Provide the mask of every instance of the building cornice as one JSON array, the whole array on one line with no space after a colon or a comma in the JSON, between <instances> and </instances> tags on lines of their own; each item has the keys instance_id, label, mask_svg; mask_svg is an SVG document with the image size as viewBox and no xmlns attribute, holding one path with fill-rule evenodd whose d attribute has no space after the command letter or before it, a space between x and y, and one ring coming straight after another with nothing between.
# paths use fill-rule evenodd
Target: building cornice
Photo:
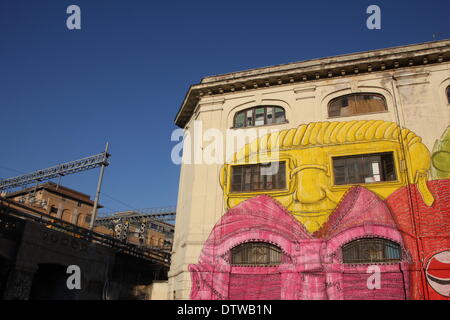
<instances>
[{"instance_id":1,"label":"building cornice","mask_svg":"<svg viewBox=\"0 0 450 320\"><path fill-rule=\"evenodd\" d=\"M286 64L248 70L203 78L201 82L190 87L174 120L177 126L184 128L191 117L200 99L206 96L216 96L231 92L238 92L258 89L264 87L273 87L296 83L303 83L339 77L345 77L360 74L378 72L389 70L402 69L450 61L450 39L411 45L336 56Z\"/></svg>"}]
</instances>

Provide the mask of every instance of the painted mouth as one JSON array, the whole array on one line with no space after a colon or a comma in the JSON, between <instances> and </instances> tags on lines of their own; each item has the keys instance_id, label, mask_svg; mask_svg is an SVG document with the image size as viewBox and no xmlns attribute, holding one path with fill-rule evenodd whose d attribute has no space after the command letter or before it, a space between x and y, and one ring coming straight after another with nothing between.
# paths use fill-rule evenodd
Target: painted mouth
<instances>
[{"instance_id":1,"label":"painted mouth","mask_svg":"<svg viewBox=\"0 0 450 320\"><path fill-rule=\"evenodd\" d=\"M314 217L320 217L330 215L334 209L315 211L296 210L290 210L288 209L290 213L294 215L294 216L307 217L313 218Z\"/></svg>"}]
</instances>

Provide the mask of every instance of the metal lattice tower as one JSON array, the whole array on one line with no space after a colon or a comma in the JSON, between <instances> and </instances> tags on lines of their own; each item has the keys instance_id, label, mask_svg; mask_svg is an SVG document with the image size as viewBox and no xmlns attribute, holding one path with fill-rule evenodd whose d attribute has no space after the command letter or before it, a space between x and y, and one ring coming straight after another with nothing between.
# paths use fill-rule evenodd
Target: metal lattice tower
<instances>
[{"instance_id":1,"label":"metal lattice tower","mask_svg":"<svg viewBox=\"0 0 450 320\"><path fill-rule=\"evenodd\" d=\"M55 166L30 173L11 178L0 180L0 191L4 191L10 189L28 185L33 183L37 183L55 178L96 168L105 165L105 166L109 165L108 157L111 155L106 152L101 152L103 153L81 159L65 163Z\"/></svg>"}]
</instances>

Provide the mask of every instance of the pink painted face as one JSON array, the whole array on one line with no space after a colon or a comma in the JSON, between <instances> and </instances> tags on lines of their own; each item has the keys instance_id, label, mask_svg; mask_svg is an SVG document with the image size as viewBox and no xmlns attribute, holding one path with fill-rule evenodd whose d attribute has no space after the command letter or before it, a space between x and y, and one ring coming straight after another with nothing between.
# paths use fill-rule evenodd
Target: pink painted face
<instances>
[{"instance_id":1,"label":"pink painted face","mask_svg":"<svg viewBox=\"0 0 450 320\"><path fill-rule=\"evenodd\" d=\"M191 299L390 299L406 299L409 294L409 274L400 270L408 270L408 255L403 246L403 241L389 210L382 200L373 193L362 187L353 187L345 196L326 224L312 236L284 207L267 195L258 196L244 202L229 210L215 226L204 246L197 264L188 266L192 279ZM250 264L236 264L234 249L251 242L268 244L257 250L264 250L267 259L276 259L265 265L258 264L257 258ZM367 238L374 243L372 251L359 253L366 258L371 256L372 262L358 261L358 257L352 255L351 249ZM386 241L392 244L391 252L377 249L376 243ZM350 248L346 259L343 255L343 248ZM391 258L380 263L380 258Z\"/></svg>"}]
</instances>

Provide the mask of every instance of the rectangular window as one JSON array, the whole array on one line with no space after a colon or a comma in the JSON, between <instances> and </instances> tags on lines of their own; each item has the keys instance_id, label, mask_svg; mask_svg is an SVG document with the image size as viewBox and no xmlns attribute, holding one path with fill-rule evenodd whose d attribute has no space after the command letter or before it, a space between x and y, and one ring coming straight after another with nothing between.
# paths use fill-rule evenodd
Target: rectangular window
<instances>
[{"instance_id":1,"label":"rectangular window","mask_svg":"<svg viewBox=\"0 0 450 320\"><path fill-rule=\"evenodd\" d=\"M385 152L387 153L356 155L354 156L336 157L333 158L333 167L335 178L335 184L340 185L360 183L374 183L384 181L396 181L396 177L394 160L392 152Z\"/></svg>"},{"instance_id":2,"label":"rectangular window","mask_svg":"<svg viewBox=\"0 0 450 320\"><path fill-rule=\"evenodd\" d=\"M231 176L231 191L234 192L252 191L273 190L282 189L286 188L285 169L285 162L271 163L233 166ZM279 170L272 170L277 168Z\"/></svg>"}]
</instances>

